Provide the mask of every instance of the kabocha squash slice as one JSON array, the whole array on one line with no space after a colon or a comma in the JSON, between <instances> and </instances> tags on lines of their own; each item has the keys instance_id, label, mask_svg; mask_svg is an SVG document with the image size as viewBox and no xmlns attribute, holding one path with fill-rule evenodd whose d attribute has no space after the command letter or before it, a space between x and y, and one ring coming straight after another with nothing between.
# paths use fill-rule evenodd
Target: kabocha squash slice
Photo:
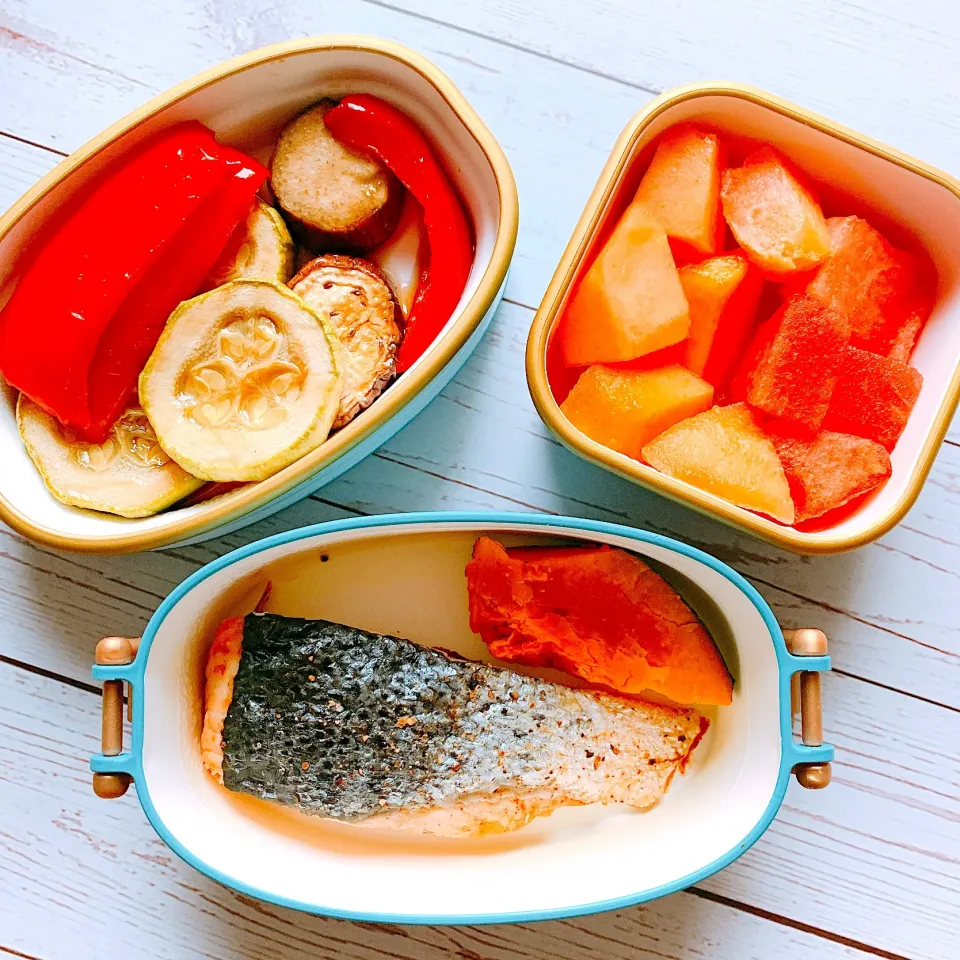
<instances>
[{"instance_id":1,"label":"kabocha squash slice","mask_svg":"<svg viewBox=\"0 0 960 960\"><path fill-rule=\"evenodd\" d=\"M236 279L249 278L270 280L286 284L294 272L294 244L284 220L275 209L259 200L255 200L246 218L237 227L204 283L204 289L211 289Z\"/></svg>"},{"instance_id":2,"label":"kabocha squash slice","mask_svg":"<svg viewBox=\"0 0 960 960\"><path fill-rule=\"evenodd\" d=\"M336 336L325 319L285 286L262 280L244 279L233 281L181 304L169 319L163 333L140 378L140 399L164 449L192 474L210 481L251 481L265 479L320 445L328 434L339 407L342 384Z\"/></svg>"},{"instance_id":3,"label":"kabocha squash slice","mask_svg":"<svg viewBox=\"0 0 960 960\"><path fill-rule=\"evenodd\" d=\"M136 406L128 408L114 424L107 439L101 444L86 441L68 427L64 427L32 400L21 394L17 406L17 418L20 434L28 453L52 495L65 504L133 518L150 516L195 492L204 482L184 471L162 448L144 411Z\"/></svg>"}]
</instances>

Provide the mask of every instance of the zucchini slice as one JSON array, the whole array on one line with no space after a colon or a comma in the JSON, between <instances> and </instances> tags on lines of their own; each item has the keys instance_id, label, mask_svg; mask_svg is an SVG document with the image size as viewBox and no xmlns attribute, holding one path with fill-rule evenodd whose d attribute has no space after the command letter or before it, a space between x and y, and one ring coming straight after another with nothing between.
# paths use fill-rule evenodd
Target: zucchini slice
<instances>
[{"instance_id":1,"label":"zucchini slice","mask_svg":"<svg viewBox=\"0 0 960 960\"><path fill-rule=\"evenodd\" d=\"M342 386L338 356L339 344L325 317L313 310L285 286L262 280L240 278L181 304L172 314L139 380L140 400L164 449L191 473L211 482L264 480L320 445L326 438L338 410Z\"/></svg>"},{"instance_id":2,"label":"zucchini slice","mask_svg":"<svg viewBox=\"0 0 960 960\"><path fill-rule=\"evenodd\" d=\"M251 278L271 280L286 284L294 272L294 245L288 229L283 219L275 209L257 198L244 221L238 225L204 283L203 289L208 290L236 279Z\"/></svg>"},{"instance_id":3,"label":"zucchini slice","mask_svg":"<svg viewBox=\"0 0 960 960\"><path fill-rule=\"evenodd\" d=\"M310 306L330 319L330 323L340 342L344 384L339 409L332 428L339 429L372 403L396 375L396 354L402 335L397 320L397 309L389 286L375 266L365 260L338 255L324 255L310 262L290 282L291 288Z\"/></svg>"},{"instance_id":4,"label":"zucchini slice","mask_svg":"<svg viewBox=\"0 0 960 960\"><path fill-rule=\"evenodd\" d=\"M17 405L17 419L20 433L27 451L52 495L65 504L133 518L149 517L199 489L204 482L185 471L164 452L144 411L136 406L129 407L118 419L105 443L96 444L85 441L21 393Z\"/></svg>"}]
</instances>

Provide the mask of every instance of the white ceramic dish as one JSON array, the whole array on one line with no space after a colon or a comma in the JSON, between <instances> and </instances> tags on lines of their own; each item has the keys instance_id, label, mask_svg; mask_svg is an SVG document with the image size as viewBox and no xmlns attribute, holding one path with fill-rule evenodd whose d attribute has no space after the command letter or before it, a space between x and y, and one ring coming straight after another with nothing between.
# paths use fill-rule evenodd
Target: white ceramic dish
<instances>
[{"instance_id":1,"label":"white ceramic dish","mask_svg":"<svg viewBox=\"0 0 960 960\"><path fill-rule=\"evenodd\" d=\"M852 549L880 536L901 520L918 496L960 400L960 182L941 171L769 93L738 84L708 83L683 86L657 97L630 121L618 141L564 253L532 325L527 347L527 373L533 400L545 422L569 448L597 464L786 549L807 553L829 553ZM818 530L797 530L751 512L607 448L585 436L567 420L553 396L546 374L546 348L576 280L609 227L631 200L653 154L656 139L668 128L684 122L699 123L733 140L771 143L814 180L828 216L854 214L867 218L895 244L930 254L939 276L936 305L910 362L924 375L922 391L892 456L893 476L878 492L833 526Z\"/></svg>"},{"instance_id":2,"label":"white ceramic dish","mask_svg":"<svg viewBox=\"0 0 960 960\"><path fill-rule=\"evenodd\" d=\"M0 304L9 296L21 254L37 231L100 170L153 132L186 119L199 119L220 138L267 162L280 129L296 114L323 97L366 91L398 105L425 130L457 187L475 228L475 261L459 305L429 350L375 403L315 451L263 482L244 485L205 503L171 509L150 518L131 520L65 506L50 496L18 437L12 390L0 397L0 449L5 467L0 473L0 518L27 537L63 550L120 553L198 541L246 526L316 491L380 446L425 407L451 379L477 345L502 296L518 227L518 199L510 166L495 139L452 82L428 60L399 44L367 37L329 36L285 42L230 60L165 92L107 129L58 165L0 218Z\"/></svg>"},{"instance_id":3,"label":"white ceramic dish","mask_svg":"<svg viewBox=\"0 0 960 960\"><path fill-rule=\"evenodd\" d=\"M513 514L418 514L342 521L284 533L229 554L195 573L164 601L148 625L135 662L127 666L98 666L93 676L110 684L130 683L134 706L132 747L126 753L93 756L92 769L114 782L132 777L145 812L160 835L185 860L217 880L249 895L307 911L350 918L399 922L498 922L575 915L649 900L696 882L737 858L762 834L780 806L793 767L829 763L834 748L798 744L791 731L790 680L794 672L829 670L829 658L791 656L769 607L744 579L716 559L677 542L629 528L574 519ZM322 617L450 648L481 660L487 651L469 629L464 567L476 537L483 532L512 543L580 541L612 543L652 560L697 610L716 639L736 679L733 705L705 710L712 724L688 768L657 807L644 814L617 806L566 808L511 834L474 840L403 839L306 817L222 790L202 769L199 752L203 663L214 625L224 616L250 612L267 578L274 584L269 610L295 616Z\"/></svg>"}]
</instances>

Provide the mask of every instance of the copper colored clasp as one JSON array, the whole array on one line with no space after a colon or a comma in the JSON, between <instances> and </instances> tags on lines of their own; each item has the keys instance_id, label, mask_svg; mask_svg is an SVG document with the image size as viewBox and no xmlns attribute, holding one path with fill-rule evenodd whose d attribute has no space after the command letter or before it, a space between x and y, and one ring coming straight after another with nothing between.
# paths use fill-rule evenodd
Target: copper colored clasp
<instances>
[{"instance_id":1,"label":"copper colored clasp","mask_svg":"<svg viewBox=\"0 0 960 960\"><path fill-rule=\"evenodd\" d=\"M118 756L123 750L124 684L123 680L105 680L103 684L102 711L101 753L105 756ZM100 640L96 648L95 661L98 666L120 666L132 663L136 657L139 645L139 638L108 637ZM98 797L109 799L117 798L126 793L132 779L128 773L93 773L93 790ZM128 718L132 719L132 686L127 692Z\"/></svg>"},{"instance_id":2,"label":"copper colored clasp","mask_svg":"<svg viewBox=\"0 0 960 960\"><path fill-rule=\"evenodd\" d=\"M821 677L819 671L802 671L793 675L791 682L791 714L794 718L799 711L801 722L801 742L808 746L819 746L823 744ZM784 631L784 638L790 652L795 656L826 656L828 652L827 636L820 629L804 628ZM822 789L831 782L831 764L827 762L797 764L794 771L798 781L803 787L810 789Z\"/></svg>"}]
</instances>

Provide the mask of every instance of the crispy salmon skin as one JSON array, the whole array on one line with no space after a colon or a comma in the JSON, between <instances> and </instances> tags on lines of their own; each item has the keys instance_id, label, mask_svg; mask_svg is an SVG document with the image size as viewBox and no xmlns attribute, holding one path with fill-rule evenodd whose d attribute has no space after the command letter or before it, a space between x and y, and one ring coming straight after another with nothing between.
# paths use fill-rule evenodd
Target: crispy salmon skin
<instances>
[{"instance_id":1,"label":"crispy salmon skin","mask_svg":"<svg viewBox=\"0 0 960 960\"><path fill-rule=\"evenodd\" d=\"M306 813L364 826L382 826L459 837L511 830L561 806L619 802L643 809L657 802L706 729L706 721L695 711L568 688L475 662L459 660L412 642L325 621L293 619L271 614L252 614L242 621L242 643L237 619L222 625L210 654L202 749L205 767L229 789L294 807Z\"/></svg>"}]
</instances>

